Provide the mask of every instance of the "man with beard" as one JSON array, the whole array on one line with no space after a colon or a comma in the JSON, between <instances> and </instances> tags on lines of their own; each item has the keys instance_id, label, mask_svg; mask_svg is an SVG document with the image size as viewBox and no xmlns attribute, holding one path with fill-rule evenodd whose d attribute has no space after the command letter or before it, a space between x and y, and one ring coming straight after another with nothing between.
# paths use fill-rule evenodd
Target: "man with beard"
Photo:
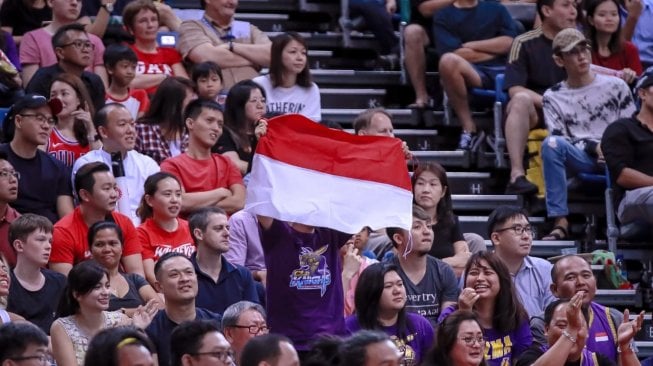
<instances>
[{"instance_id":1,"label":"man with beard","mask_svg":"<svg viewBox=\"0 0 653 366\"><path fill-rule=\"evenodd\" d=\"M459 291L455 274L450 266L438 259L428 255L433 242L433 232L428 214L421 207L413 205L413 222L410 233L405 230L397 228L387 228L387 233L397 251L397 255L391 261L399 267L399 274L403 281L407 298L406 306L409 311L417 313L427 318L433 325L437 324L437 319L441 310L458 302Z\"/></svg>"}]
</instances>

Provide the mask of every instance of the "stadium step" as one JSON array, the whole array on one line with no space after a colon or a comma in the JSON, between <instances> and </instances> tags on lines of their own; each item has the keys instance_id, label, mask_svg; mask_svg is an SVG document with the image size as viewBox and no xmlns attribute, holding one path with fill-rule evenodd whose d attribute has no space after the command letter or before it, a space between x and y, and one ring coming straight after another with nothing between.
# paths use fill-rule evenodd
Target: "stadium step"
<instances>
[{"instance_id":1,"label":"stadium step","mask_svg":"<svg viewBox=\"0 0 653 366\"><path fill-rule=\"evenodd\" d=\"M332 109L340 108L349 109L365 109L384 105L386 93L386 89L363 89L359 88L355 89L335 88L320 88L321 104L323 108Z\"/></svg>"},{"instance_id":2,"label":"stadium step","mask_svg":"<svg viewBox=\"0 0 653 366\"><path fill-rule=\"evenodd\" d=\"M511 195L489 194L482 195L474 194L453 194L452 199L453 209L458 212L463 211L483 211L490 212L498 206L502 205L521 206L522 204L522 197L518 195Z\"/></svg>"}]
</instances>

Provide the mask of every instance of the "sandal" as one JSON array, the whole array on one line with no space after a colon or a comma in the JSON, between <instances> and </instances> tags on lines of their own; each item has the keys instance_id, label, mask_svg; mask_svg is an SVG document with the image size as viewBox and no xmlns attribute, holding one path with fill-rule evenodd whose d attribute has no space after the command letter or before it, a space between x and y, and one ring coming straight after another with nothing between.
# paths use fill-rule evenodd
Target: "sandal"
<instances>
[{"instance_id":1,"label":"sandal","mask_svg":"<svg viewBox=\"0 0 653 366\"><path fill-rule=\"evenodd\" d=\"M541 240L558 241L567 239L569 235L568 232L567 228L564 227L559 225L556 225L548 235L541 238Z\"/></svg>"},{"instance_id":2,"label":"sandal","mask_svg":"<svg viewBox=\"0 0 653 366\"><path fill-rule=\"evenodd\" d=\"M407 106L408 109L421 109L432 108L434 104L433 98L429 98L425 101L417 102L412 103Z\"/></svg>"}]
</instances>

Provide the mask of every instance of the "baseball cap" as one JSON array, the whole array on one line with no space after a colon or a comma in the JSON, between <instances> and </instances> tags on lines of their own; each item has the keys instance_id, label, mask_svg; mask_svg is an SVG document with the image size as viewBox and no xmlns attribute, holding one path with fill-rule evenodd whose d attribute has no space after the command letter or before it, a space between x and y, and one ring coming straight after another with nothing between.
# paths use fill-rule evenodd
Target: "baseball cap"
<instances>
[{"instance_id":1,"label":"baseball cap","mask_svg":"<svg viewBox=\"0 0 653 366\"><path fill-rule=\"evenodd\" d=\"M588 42L584 35L581 32L574 28L567 28L557 33L553 41L553 50L555 53L564 52L568 52L578 45L582 43L586 45L588 44Z\"/></svg>"},{"instance_id":2,"label":"baseball cap","mask_svg":"<svg viewBox=\"0 0 653 366\"><path fill-rule=\"evenodd\" d=\"M635 86L635 90L637 90L641 88L647 88L652 85L653 85L653 65L645 70L637 81L636 85Z\"/></svg>"},{"instance_id":3,"label":"baseball cap","mask_svg":"<svg viewBox=\"0 0 653 366\"><path fill-rule=\"evenodd\" d=\"M32 109L39 108L43 106L49 106L53 115L56 115L60 113L62 109L62 103L59 99L55 98L48 100L44 96L37 94L26 94L18 99L11 107L7 113L2 123L3 135L6 142L13 138L14 126L13 122L16 115L26 109Z\"/></svg>"}]
</instances>

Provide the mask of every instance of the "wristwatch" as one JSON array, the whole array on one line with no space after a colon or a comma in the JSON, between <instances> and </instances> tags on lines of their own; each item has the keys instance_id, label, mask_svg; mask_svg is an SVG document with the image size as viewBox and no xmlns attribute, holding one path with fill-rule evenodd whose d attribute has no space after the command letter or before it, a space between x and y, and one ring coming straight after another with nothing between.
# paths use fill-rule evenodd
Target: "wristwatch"
<instances>
[{"instance_id":1,"label":"wristwatch","mask_svg":"<svg viewBox=\"0 0 653 366\"><path fill-rule=\"evenodd\" d=\"M110 15L113 12L114 8L114 3L105 3L107 4L102 4L101 7L104 8Z\"/></svg>"}]
</instances>

